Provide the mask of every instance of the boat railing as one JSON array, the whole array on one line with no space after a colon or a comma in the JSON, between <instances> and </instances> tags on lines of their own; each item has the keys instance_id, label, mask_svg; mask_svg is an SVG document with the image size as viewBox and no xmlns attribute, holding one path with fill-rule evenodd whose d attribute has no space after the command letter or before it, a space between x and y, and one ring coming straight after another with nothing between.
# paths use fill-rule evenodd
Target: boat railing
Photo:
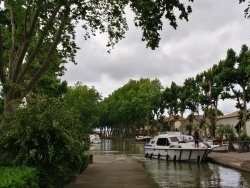
<instances>
[{"instance_id":1,"label":"boat railing","mask_svg":"<svg viewBox=\"0 0 250 188\"><path fill-rule=\"evenodd\" d=\"M163 132L158 132L158 135L166 134L169 135L183 135L179 132L169 131L161 131Z\"/></svg>"}]
</instances>

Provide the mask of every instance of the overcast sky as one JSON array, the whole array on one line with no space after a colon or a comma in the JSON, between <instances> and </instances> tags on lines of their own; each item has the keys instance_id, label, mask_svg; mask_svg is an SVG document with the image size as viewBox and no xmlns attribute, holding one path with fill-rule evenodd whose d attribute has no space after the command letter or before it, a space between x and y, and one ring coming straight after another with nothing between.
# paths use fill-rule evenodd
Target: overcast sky
<instances>
[{"instance_id":1,"label":"overcast sky","mask_svg":"<svg viewBox=\"0 0 250 188\"><path fill-rule=\"evenodd\" d=\"M111 52L111 54L107 53L106 44L108 39L103 35L99 35L90 39L85 41L80 27L77 28L77 43L81 50L79 50L76 57L77 65L71 63L67 65L67 71L63 79L68 81L69 85L74 85L78 80L85 85L94 86L105 98L115 90L121 87L131 79L139 80L141 78L159 79L164 87L169 86L172 81L181 86L186 78L193 77L210 68L221 60L226 58L226 53L229 48L234 49L238 54L242 45L245 44L250 47L250 19L244 18L244 10L247 6L247 3L240 5L238 0L196 0L191 4L193 11L189 18L189 22L184 21L178 21L178 27L176 31L166 23L161 34L161 40L159 48L155 50L147 49L145 42L141 42L141 30L137 28L132 24L133 14L129 13L128 22L129 20L129 30L126 35L126 38L119 42ZM219 103L219 109L225 113L230 113L235 110L233 101L224 101Z\"/></svg>"}]
</instances>

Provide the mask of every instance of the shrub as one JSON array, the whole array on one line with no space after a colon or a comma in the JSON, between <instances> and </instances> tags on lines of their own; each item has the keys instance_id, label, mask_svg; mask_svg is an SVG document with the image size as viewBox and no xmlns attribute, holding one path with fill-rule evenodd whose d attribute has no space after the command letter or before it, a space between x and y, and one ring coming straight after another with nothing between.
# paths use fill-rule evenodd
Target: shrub
<instances>
[{"instance_id":1,"label":"shrub","mask_svg":"<svg viewBox=\"0 0 250 188\"><path fill-rule=\"evenodd\" d=\"M1 173L0 180L0 187L3 188L16 188L14 187L23 188L37 188L39 187L38 182L38 173L36 169L35 168L27 167L23 167L25 166L21 167L1 167L0 170L0 175Z\"/></svg>"},{"instance_id":2,"label":"shrub","mask_svg":"<svg viewBox=\"0 0 250 188\"><path fill-rule=\"evenodd\" d=\"M231 141L235 140L235 135L234 130L231 125L227 124L226 125L222 124L218 124L216 127L216 131L215 131L217 135L218 135L221 140L222 140L224 135L227 138L225 139Z\"/></svg>"},{"instance_id":3,"label":"shrub","mask_svg":"<svg viewBox=\"0 0 250 188\"><path fill-rule=\"evenodd\" d=\"M250 137L246 134L242 134L240 137L241 142L242 141L245 141L250 142Z\"/></svg>"},{"instance_id":4,"label":"shrub","mask_svg":"<svg viewBox=\"0 0 250 188\"><path fill-rule=\"evenodd\" d=\"M34 167L38 169L39 181L39 186L48 188L51 187L59 187L65 182L69 181L80 173L86 163L85 151L90 147L87 141L83 141L84 130L80 125L79 120L79 115L64 108L59 100L51 98L44 99L28 100L26 105L18 110L15 117L8 119L8 124L1 129L0 138L0 161L13 165L22 165Z\"/></svg>"}]
</instances>

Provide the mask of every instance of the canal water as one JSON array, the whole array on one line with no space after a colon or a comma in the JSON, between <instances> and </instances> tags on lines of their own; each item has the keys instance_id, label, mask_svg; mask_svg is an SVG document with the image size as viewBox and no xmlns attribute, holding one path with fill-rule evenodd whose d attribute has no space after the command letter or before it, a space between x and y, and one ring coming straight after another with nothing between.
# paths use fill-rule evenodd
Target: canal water
<instances>
[{"instance_id":1,"label":"canal water","mask_svg":"<svg viewBox=\"0 0 250 188\"><path fill-rule=\"evenodd\" d=\"M101 144L97 144L93 145L90 149L92 154L99 154L103 155L116 154L129 155L140 161L146 170L150 175L154 181L158 184L160 188L177 187L204 188L202 187L217 188L250 188L250 173L234 169L208 162L197 163L195 162L179 162L151 159L144 157L144 143L140 143L133 141L123 141L111 140L103 139Z\"/></svg>"}]
</instances>

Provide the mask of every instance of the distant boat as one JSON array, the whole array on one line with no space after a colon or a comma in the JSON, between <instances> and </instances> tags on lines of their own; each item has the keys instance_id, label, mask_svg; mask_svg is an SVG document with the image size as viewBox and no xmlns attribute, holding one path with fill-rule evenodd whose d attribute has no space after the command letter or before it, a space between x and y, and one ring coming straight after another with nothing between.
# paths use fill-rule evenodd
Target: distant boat
<instances>
[{"instance_id":1,"label":"distant boat","mask_svg":"<svg viewBox=\"0 0 250 188\"><path fill-rule=\"evenodd\" d=\"M223 152L227 152L228 150L229 144L219 143L215 140L206 140L208 141L204 141L204 142L207 146L212 148L214 150L212 151Z\"/></svg>"},{"instance_id":2,"label":"distant boat","mask_svg":"<svg viewBox=\"0 0 250 188\"><path fill-rule=\"evenodd\" d=\"M135 140L139 142L149 142L150 140L150 139L154 138L150 136L136 136Z\"/></svg>"},{"instance_id":3,"label":"distant boat","mask_svg":"<svg viewBox=\"0 0 250 188\"><path fill-rule=\"evenodd\" d=\"M101 140L98 134L90 134L89 139L90 137L90 143L93 144L100 144L101 142Z\"/></svg>"},{"instance_id":4,"label":"distant boat","mask_svg":"<svg viewBox=\"0 0 250 188\"><path fill-rule=\"evenodd\" d=\"M200 142L198 147L195 147L195 143L193 137L188 135L183 135L179 132L174 132L169 131L165 132L161 132L147 143L144 148L145 148L145 157L160 159L176 161L195 161L199 162L205 160L209 152L216 148L214 147L209 147L205 144L202 142Z\"/></svg>"}]
</instances>

